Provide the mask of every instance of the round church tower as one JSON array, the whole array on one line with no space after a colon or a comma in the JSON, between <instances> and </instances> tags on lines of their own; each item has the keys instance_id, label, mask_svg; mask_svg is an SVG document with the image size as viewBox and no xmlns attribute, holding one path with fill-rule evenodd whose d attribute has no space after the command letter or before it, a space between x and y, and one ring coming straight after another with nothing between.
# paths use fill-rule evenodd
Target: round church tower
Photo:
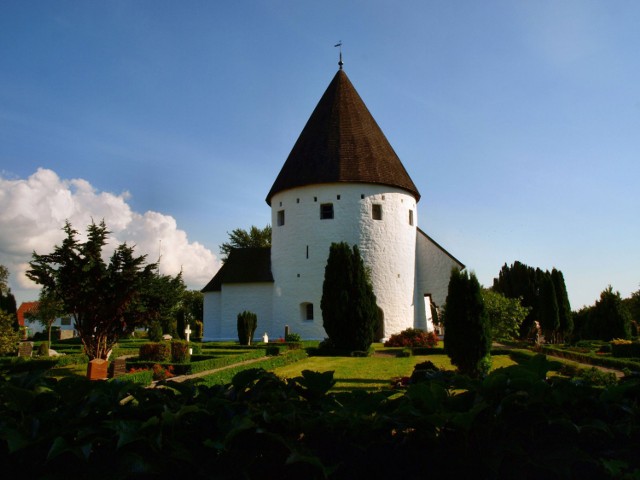
<instances>
[{"instance_id":1,"label":"round church tower","mask_svg":"<svg viewBox=\"0 0 640 480\"><path fill-rule=\"evenodd\" d=\"M417 205L420 195L401 162L344 72L341 68L336 74L313 112L274 183L266 199L272 210L272 227L271 267L274 281L273 326L289 324L292 330L306 338L325 338L320 305L325 268L331 243L343 241L359 247L366 265L370 270L372 283L384 321L379 335L380 339L414 326L414 290L415 286Z\"/></svg>"}]
</instances>

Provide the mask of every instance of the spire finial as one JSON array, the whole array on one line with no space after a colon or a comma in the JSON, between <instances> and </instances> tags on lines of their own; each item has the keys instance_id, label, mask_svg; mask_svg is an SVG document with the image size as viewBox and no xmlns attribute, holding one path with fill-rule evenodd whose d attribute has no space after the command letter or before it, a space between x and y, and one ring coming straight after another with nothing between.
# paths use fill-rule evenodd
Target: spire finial
<instances>
[{"instance_id":1,"label":"spire finial","mask_svg":"<svg viewBox=\"0 0 640 480\"><path fill-rule=\"evenodd\" d=\"M341 40L333 47L339 47L340 51L339 56L339 63L338 61L339 69L342 70L343 68L342 53L341 49L342 45L342 41Z\"/></svg>"}]
</instances>

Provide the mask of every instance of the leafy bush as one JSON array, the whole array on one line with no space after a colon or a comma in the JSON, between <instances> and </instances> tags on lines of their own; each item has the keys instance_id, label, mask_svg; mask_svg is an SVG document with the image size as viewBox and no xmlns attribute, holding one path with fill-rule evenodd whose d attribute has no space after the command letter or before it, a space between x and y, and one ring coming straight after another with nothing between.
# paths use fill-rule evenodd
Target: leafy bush
<instances>
[{"instance_id":1,"label":"leafy bush","mask_svg":"<svg viewBox=\"0 0 640 480\"><path fill-rule=\"evenodd\" d=\"M0 355L12 355L18 350L19 332L14 329L14 318L16 317L6 313L2 310L0 310Z\"/></svg>"},{"instance_id":2,"label":"leafy bush","mask_svg":"<svg viewBox=\"0 0 640 480\"><path fill-rule=\"evenodd\" d=\"M147 335L148 339L154 342L161 342L163 334L162 326L160 322L156 320L151 322L149 326Z\"/></svg>"},{"instance_id":3,"label":"leafy bush","mask_svg":"<svg viewBox=\"0 0 640 480\"><path fill-rule=\"evenodd\" d=\"M139 357L141 361L160 362L168 362L171 358L171 345L167 342L152 342L141 345L139 349Z\"/></svg>"},{"instance_id":4,"label":"leafy bush","mask_svg":"<svg viewBox=\"0 0 640 480\"><path fill-rule=\"evenodd\" d=\"M301 342L301 340L302 340L300 335L296 333L289 333L285 335L285 342Z\"/></svg>"},{"instance_id":5,"label":"leafy bush","mask_svg":"<svg viewBox=\"0 0 640 480\"><path fill-rule=\"evenodd\" d=\"M223 373L211 385L172 384L170 388L149 389L120 379L107 382L66 379L58 381L41 375L0 376L0 462L7 471L20 471L25 478L43 478L55 472L56 478L167 478L180 477L229 479L274 477L340 480L348 478L396 478L400 467L404 478L424 478L426 472L435 478L630 479L640 476L640 459L636 453L640 428L640 378L601 388L546 376L550 365L543 356L535 356L526 364L498 369L481 380L424 367L422 378L409 382L401 389L369 393L332 392L332 373L303 372L301 377L285 380L255 367L220 384ZM304 351L296 351L271 359L281 362Z\"/></svg>"},{"instance_id":6,"label":"leafy bush","mask_svg":"<svg viewBox=\"0 0 640 480\"><path fill-rule=\"evenodd\" d=\"M435 332L427 332L423 330L414 328L409 328L397 334L392 335L384 344L385 347L427 347L431 348L436 346L438 342L438 338Z\"/></svg>"},{"instance_id":7,"label":"leafy bush","mask_svg":"<svg viewBox=\"0 0 640 480\"><path fill-rule=\"evenodd\" d=\"M629 358L640 357L640 342L632 342L631 340L621 339L615 339L610 342L612 355L619 358Z\"/></svg>"},{"instance_id":8,"label":"leafy bush","mask_svg":"<svg viewBox=\"0 0 640 480\"><path fill-rule=\"evenodd\" d=\"M39 345L38 350L38 354L39 356L48 357L49 355L49 351L50 347L48 341L44 341Z\"/></svg>"}]
</instances>

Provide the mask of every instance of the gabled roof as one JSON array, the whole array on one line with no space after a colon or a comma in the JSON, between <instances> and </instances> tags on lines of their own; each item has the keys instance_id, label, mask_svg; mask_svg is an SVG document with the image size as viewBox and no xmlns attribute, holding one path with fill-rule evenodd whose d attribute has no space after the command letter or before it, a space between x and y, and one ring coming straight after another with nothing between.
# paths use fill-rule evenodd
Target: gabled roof
<instances>
[{"instance_id":1,"label":"gabled roof","mask_svg":"<svg viewBox=\"0 0 640 480\"><path fill-rule=\"evenodd\" d=\"M316 107L300 135L266 198L267 203L271 205L271 198L278 192L297 187L316 184L350 182L382 184L405 189L419 201L420 194L392 147L343 70L338 70Z\"/></svg>"},{"instance_id":2,"label":"gabled roof","mask_svg":"<svg viewBox=\"0 0 640 480\"><path fill-rule=\"evenodd\" d=\"M25 314L29 312L33 311L37 309L39 305L39 301L34 301L30 302L23 302L19 307L16 312L18 320L20 326L25 326Z\"/></svg>"},{"instance_id":3,"label":"gabled roof","mask_svg":"<svg viewBox=\"0 0 640 480\"><path fill-rule=\"evenodd\" d=\"M226 261L220 269L212 279L200 292L220 291L222 284L241 283L251 283L272 282L274 281L271 269L271 262L270 257L271 249L268 247L251 247L253 248L232 249Z\"/></svg>"},{"instance_id":4,"label":"gabled roof","mask_svg":"<svg viewBox=\"0 0 640 480\"><path fill-rule=\"evenodd\" d=\"M443 247L438 243L424 231L418 227L417 230L418 235L422 235L424 237L437 248L446 255L459 265L460 270L464 270L466 268L465 265L456 258Z\"/></svg>"}]
</instances>

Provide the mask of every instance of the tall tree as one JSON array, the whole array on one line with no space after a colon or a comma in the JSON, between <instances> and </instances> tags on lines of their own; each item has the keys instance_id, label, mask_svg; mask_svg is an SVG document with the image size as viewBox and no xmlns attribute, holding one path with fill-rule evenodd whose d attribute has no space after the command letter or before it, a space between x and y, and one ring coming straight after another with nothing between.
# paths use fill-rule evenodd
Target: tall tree
<instances>
[{"instance_id":1,"label":"tall tree","mask_svg":"<svg viewBox=\"0 0 640 480\"><path fill-rule=\"evenodd\" d=\"M498 277L494 279L492 289L497 292L501 293L508 298L520 298L523 306L529 308L529 312L527 316L520 326L520 337L526 337L538 315L539 301L538 303L539 280L535 269L516 260L511 266L504 264L499 273Z\"/></svg>"},{"instance_id":2,"label":"tall tree","mask_svg":"<svg viewBox=\"0 0 640 480\"><path fill-rule=\"evenodd\" d=\"M226 261L232 249L238 248L261 247L271 247L272 226L268 225L261 229L255 226L252 226L249 231L239 228L234 229L229 235L229 241L221 244L220 248L221 258L223 262Z\"/></svg>"},{"instance_id":3,"label":"tall tree","mask_svg":"<svg viewBox=\"0 0 640 480\"><path fill-rule=\"evenodd\" d=\"M326 266L321 303L324 328L329 338L337 349L367 351L372 344L379 321L379 315L374 292L361 256L357 246L350 247L346 242L332 243Z\"/></svg>"},{"instance_id":4,"label":"tall tree","mask_svg":"<svg viewBox=\"0 0 640 480\"><path fill-rule=\"evenodd\" d=\"M559 326L557 338L558 342L564 342L572 335L574 327L573 316L563 274L560 270L553 268L551 272L551 276L554 286L558 308Z\"/></svg>"},{"instance_id":5,"label":"tall tree","mask_svg":"<svg viewBox=\"0 0 640 480\"><path fill-rule=\"evenodd\" d=\"M538 271L540 286L538 297L539 306L538 309L538 319L546 342L551 343L556 343L556 333L559 329L560 325L557 300L555 288L551 276L548 272L543 272L540 270Z\"/></svg>"},{"instance_id":6,"label":"tall tree","mask_svg":"<svg viewBox=\"0 0 640 480\"><path fill-rule=\"evenodd\" d=\"M17 307L15 298L11 291L8 284L9 274L9 270L4 265L0 265L0 311L3 311L11 317L14 330L18 330L19 326L17 315Z\"/></svg>"},{"instance_id":7,"label":"tall tree","mask_svg":"<svg viewBox=\"0 0 640 480\"><path fill-rule=\"evenodd\" d=\"M623 302L619 292L613 292L611 285L601 293L599 300L596 302L589 315L589 332L593 339L598 339L608 341L617 338L626 339L630 338L630 334L631 314Z\"/></svg>"},{"instance_id":8,"label":"tall tree","mask_svg":"<svg viewBox=\"0 0 640 480\"><path fill-rule=\"evenodd\" d=\"M27 276L41 286L44 294L60 300L63 310L74 318L74 327L78 333L89 359L106 359L119 337L133 331L135 327L144 321L144 317L131 310L131 306L139 297L142 287L153 279L156 264L145 265L145 256L134 256L133 248L125 244L117 246L107 264L102 257L102 251L110 234L103 220L99 225L93 223L87 227L87 239L84 243L77 240L78 232L67 222L64 228L66 237L60 246L56 246L51 254L39 255L34 251Z\"/></svg>"},{"instance_id":9,"label":"tall tree","mask_svg":"<svg viewBox=\"0 0 640 480\"><path fill-rule=\"evenodd\" d=\"M188 324L195 336L198 329L198 322L202 322L204 316L203 305L204 298L202 292L195 290L185 290L180 300L177 313L177 321L178 335L184 339L186 334L184 332Z\"/></svg>"},{"instance_id":10,"label":"tall tree","mask_svg":"<svg viewBox=\"0 0 640 480\"><path fill-rule=\"evenodd\" d=\"M490 350L491 342L490 331L480 285L475 275L453 268L450 278L444 316L445 333L444 342L445 352L461 373L475 377L487 372L490 365Z\"/></svg>"}]
</instances>

